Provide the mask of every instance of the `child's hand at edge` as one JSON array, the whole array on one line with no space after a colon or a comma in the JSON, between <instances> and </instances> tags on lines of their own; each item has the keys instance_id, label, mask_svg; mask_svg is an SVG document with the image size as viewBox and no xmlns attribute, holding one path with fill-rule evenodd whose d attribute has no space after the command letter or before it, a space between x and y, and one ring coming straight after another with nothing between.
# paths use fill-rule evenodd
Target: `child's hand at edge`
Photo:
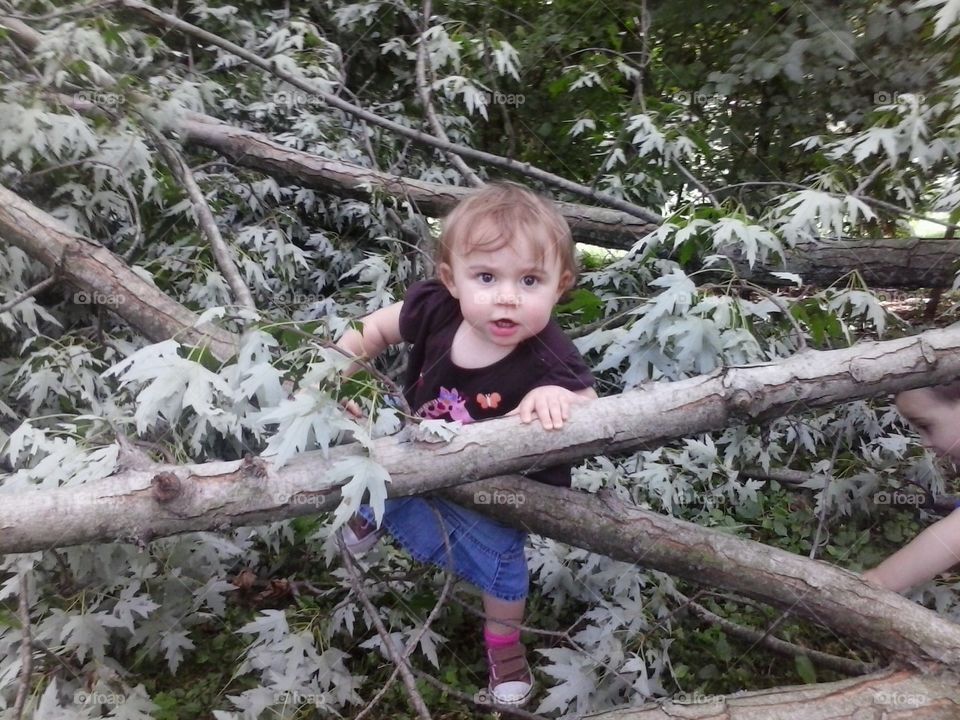
<instances>
[{"instance_id":1,"label":"child's hand at edge","mask_svg":"<svg viewBox=\"0 0 960 720\"><path fill-rule=\"evenodd\" d=\"M574 391L555 385L548 385L534 388L523 398L518 406L506 415L519 415L521 422L530 423L535 417L540 419L542 427L547 430L558 429L562 427L565 420L569 419L571 405L580 404L596 398L595 392L591 389Z\"/></svg>"}]
</instances>

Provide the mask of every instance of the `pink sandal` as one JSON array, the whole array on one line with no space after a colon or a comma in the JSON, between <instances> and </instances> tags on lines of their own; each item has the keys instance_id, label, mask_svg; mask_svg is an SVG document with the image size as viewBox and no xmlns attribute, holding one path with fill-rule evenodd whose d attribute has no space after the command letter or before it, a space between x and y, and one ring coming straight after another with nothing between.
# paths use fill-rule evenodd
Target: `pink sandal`
<instances>
[{"instance_id":1,"label":"pink sandal","mask_svg":"<svg viewBox=\"0 0 960 720\"><path fill-rule=\"evenodd\" d=\"M487 658L489 670L489 693L495 703L518 707L524 705L531 697L534 687L532 673L526 659L526 649L522 643L517 642L507 646L495 648L487 648Z\"/></svg>"},{"instance_id":2,"label":"pink sandal","mask_svg":"<svg viewBox=\"0 0 960 720\"><path fill-rule=\"evenodd\" d=\"M376 545L384 533L383 528L377 528L375 524L366 520L363 516L354 514L340 530L345 545L355 557L360 557Z\"/></svg>"}]
</instances>

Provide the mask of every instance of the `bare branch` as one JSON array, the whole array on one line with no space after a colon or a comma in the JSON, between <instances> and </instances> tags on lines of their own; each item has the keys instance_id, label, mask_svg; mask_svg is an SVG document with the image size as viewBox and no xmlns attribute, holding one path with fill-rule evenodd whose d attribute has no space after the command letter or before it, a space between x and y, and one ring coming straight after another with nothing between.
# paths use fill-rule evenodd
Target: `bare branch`
<instances>
[{"instance_id":1,"label":"bare branch","mask_svg":"<svg viewBox=\"0 0 960 720\"><path fill-rule=\"evenodd\" d=\"M13 720L20 720L30 689L33 657L30 624L29 597L29 587L27 571L23 570L20 574L19 583L19 595L18 612L21 625L21 640L20 649L21 671L19 684L13 710Z\"/></svg>"},{"instance_id":2,"label":"bare branch","mask_svg":"<svg viewBox=\"0 0 960 720\"><path fill-rule=\"evenodd\" d=\"M677 593L679 598L689 602L689 606L696 615L710 624L720 627L724 632L757 645L762 645L773 652L790 657L805 656L818 665L849 675L864 675L879 669L870 664L806 648L780 639L754 629L737 624L714 613L699 603L692 601L681 593Z\"/></svg>"},{"instance_id":3,"label":"bare branch","mask_svg":"<svg viewBox=\"0 0 960 720\"><path fill-rule=\"evenodd\" d=\"M318 85L283 70L258 55L207 31L137 0L114 0L119 6L138 12L150 21L182 32L219 47L264 70L305 92L312 93L337 109L419 143L517 173L619 210L651 223L659 224L663 220L659 215L639 206L608 194L595 191L585 186L531 165L440 139L384 118L322 90Z\"/></svg>"},{"instance_id":4,"label":"bare branch","mask_svg":"<svg viewBox=\"0 0 960 720\"><path fill-rule=\"evenodd\" d=\"M49 277L33 286L15 298L0 306L0 313L7 312L17 305L38 294L47 288L53 285L56 281L56 277Z\"/></svg>"},{"instance_id":5,"label":"bare branch","mask_svg":"<svg viewBox=\"0 0 960 720\"><path fill-rule=\"evenodd\" d=\"M363 586L351 553L347 549L342 537L338 537L338 543L345 568L347 572L352 589L357 595L380 636L384 650L398 669L403 680L405 688L412 704L420 717L424 720L431 720L431 716L422 697L416 687L416 682L410 667L406 654L401 652L396 646L392 637L384 625L376 608L371 601Z\"/></svg>"},{"instance_id":6,"label":"bare branch","mask_svg":"<svg viewBox=\"0 0 960 720\"><path fill-rule=\"evenodd\" d=\"M445 130L439 120L431 99L431 88L427 78L427 66L426 35L429 28L432 11L432 0L423 0L421 30L418 46L415 68L416 83L421 103L433 133L437 138L444 141L448 140ZM485 184L458 154L448 151L444 153L448 160L454 167L466 180L472 187L481 187Z\"/></svg>"},{"instance_id":7,"label":"bare branch","mask_svg":"<svg viewBox=\"0 0 960 720\"><path fill-rule=\"evenodd\" d=\"M206 237L209 243L218 267L225 278L238 304L251 310L257 310L249 289L241 278L229 247L222 237L213 214L188 165L180 154L158 131L151 130L151 134L166 163L188 194L200 229Z\"/></svg>"}]
</instances>

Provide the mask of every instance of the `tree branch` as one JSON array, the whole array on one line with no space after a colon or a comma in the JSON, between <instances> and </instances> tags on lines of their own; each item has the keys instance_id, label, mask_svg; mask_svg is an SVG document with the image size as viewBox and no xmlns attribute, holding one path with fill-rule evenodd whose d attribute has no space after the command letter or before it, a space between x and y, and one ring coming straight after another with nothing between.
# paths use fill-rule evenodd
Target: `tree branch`
<instances>
[{"instance_id":1,"label":"tree branch","mask_svg":"<svg viewBox=\"0 0 960 720\"><path fill-rule=\"evenodd\" d=\"M432 720L431 716L422 697L416 687L416 682L413 676L406 653L402 653L396 646L392 637L385 627L379 614L363 587L351 553L347 549L342 537L338 537L338 543L343 561L352 589L361 602L380 636L384 650L399 671L404 683L407 694L419 717L425 720Z\"/></svg>"},{"instance_id":2,"label":"tree branch","mask_svg":"<svg viewBox=\"0 0 960 720\"><path fill-rule=\"evenodd\" d=\"M863 675L878 670L875 666L852 659L837 656L803 647L780 639L754 629L740 625L718 615L702 605L678 593L680 599L687 601L693 613L710 624L720 627L724 632L756 645L762 645L773 652L790 657L805 656L818 665L849 675Z\"/></svg>"},{"instance_id":3,"label":"tree branch","mask_svg":"<svg viewBox=\"0 0 960 720\"><path fill-rule=\"evenodd\" d=\"M213 214L188 165L183 158L169 142L158 131L150 130L151 134L166 163L188 194L201 232L205 235L209 243L218 267L223 274L238 304L250 310L257 310L249 289L241 279L234 260L229 249L220 232Z\"/></svg>"},{"instance_id":4,"label":"tree branch","mask_svg":"<svg viewBox=\"0 0 960 720\"><path fill-rule=\"evenodd\" d=\"M448 141L445 130L439 120L432 102L430 86L427 79L427 67L426 35L430 25L430 20L432 13L432 0L423 0L421 29L418 46L415 68L416 83L420 100L432 131L435 136L444 142ZM444 153L448 160L472 187L481 187L485 184L458 154L448 151Z\"/></svg>"},{"instance_id":5,"label":"tree branch","mask_svg":"<svg viewBox=\"0 0 960 720\"><path fill-rule=\"evenodd\" d=\"M7 312L17 305L34 296L51 286L56 282L56 278L52 276L36 284L15 298L0 306L0 313Z\"/></svg>"},{"instance_id":6,"label":"tree branch","mask_svg":"<svg viewBox=\"0 0 960 720\"><path fill-rule=\"evenodd\" d=\"M651 383L638 390L583 404L559 432L544 432L537 424L523 424L513 416L467 426L446 444L416 443L407 432L374 441L370 454L391 473L390 496L412 495L499 474L573 461L589 455L632 451L740 423L756 422L841 402L950 381L960 377L960 327L928 331L912 338L864 343L840 350L803 352L778 362L726 368L712 374L674 382ZM161 467L154 471L129 471L101 481L49 491L20 493L0 504L0 553L23 552L121 537L149 538L196 530L225 528L334 509L339 501L338 487L322 480L337 462L366 452L354 444L331 448L328 453L304 453L278 469L264 459ZM154 483L177 485L175 494L155 493Z\"/></svg>"},{"instance_id":7,"label":"tree branch","mask_svg":"<svg viewBox=\"0 0 960 720\"><path fill-rule=\"evenodd\" d=\"M574 194L594 200L606 206L620 210L649 223L659 224L663 221L659 215L639 206L607 194L592 190L588 187L530 165L465 146L439 139L382 117L324 91L315 84L281 69L258 55L172 15L165 13L138 0L114 0L118 6L137 12L153 23L179 31L221 48L272 74L298 89L314 94L331 106L351 115L424 145L518 173Z\"/></svg>"},{"instance_id":8,"label":"tree branch","mask_svg":"<svg viewBox=\"0 0 960 720\"><path fill-rule=\"evenodd\" d=\"M21 670L20 679L13 709L13 720L20 720L30 689L30 684L32 673L32 662L33 658L30 622L29 599L28 600L29 587L27 571L23 570L20 574L19 583L19 593L18 612L21 625L21 637L20 652Z\"/></svg>"}]
</instances>

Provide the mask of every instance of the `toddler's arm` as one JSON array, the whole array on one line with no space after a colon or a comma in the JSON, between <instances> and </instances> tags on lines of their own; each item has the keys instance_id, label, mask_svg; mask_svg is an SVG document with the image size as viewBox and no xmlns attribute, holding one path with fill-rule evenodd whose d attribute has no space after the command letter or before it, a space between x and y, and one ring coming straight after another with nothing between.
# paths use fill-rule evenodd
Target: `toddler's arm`
<instances>
[{"instance_id":1,"label":"toddler's arm","mask_svg":"<svg viewBox=\"0 0 960 720\"><path fill-rule=\"evenodd\" d=\"M389 346L398 344L402 341L399 324L401 307L403 303L399 302L380 309L360 320L362 324L362 332L352 328L345 332L337 343L338 347L357 357L373 360ZM349 376L356 372L360 367L356 364L352 364L345 373Z\"/></svg>"},{"instance_id":2,"label":"toddler's arm","mask_svg":"<svg viewBox=\"0 0 960 720\"><path fill-rule=\"evenodd\" d=\"M960 510L955 510L952 514L927 528L909 543L876 567L864 574L864 579L871 583L896 592L901 592L915 585L930 579L960 562Z\"/></svg>"}]
</instances>

